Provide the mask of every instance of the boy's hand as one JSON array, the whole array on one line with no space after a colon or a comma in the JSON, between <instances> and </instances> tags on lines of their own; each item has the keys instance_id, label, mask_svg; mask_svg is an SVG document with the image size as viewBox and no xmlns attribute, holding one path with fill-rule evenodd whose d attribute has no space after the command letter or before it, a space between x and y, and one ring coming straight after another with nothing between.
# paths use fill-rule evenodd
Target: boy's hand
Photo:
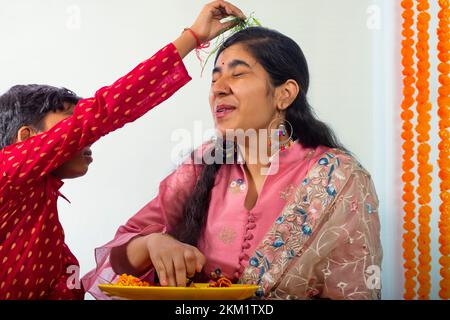
<instances>
[{"instance_id":1,"label":"boy's hand","mask_svg":"<svg viewBox=\"0 0 450 320\"><path fill-rule=\"evenodd\" d=\"M229 16L234 16L243 19L247 19L241 10L227 1L217 0L205 5L191 28L196 34L201 42L206 42L216 37L224 30L232 27L239 22L235 20L222 23L219 21Z\"/></svg>"}]
</instances>

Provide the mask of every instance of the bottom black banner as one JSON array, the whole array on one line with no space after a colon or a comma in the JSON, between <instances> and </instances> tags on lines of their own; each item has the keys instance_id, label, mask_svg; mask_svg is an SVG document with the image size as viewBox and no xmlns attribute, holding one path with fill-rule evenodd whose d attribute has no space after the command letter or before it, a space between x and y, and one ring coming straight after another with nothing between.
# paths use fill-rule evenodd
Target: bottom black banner
<instances>
[{"instance_id":1,"label":"bottom black banner","mask_svg":"<svg viewBox=\"0 0 450 320\"><path fill-rule=\"evenodd\" d=\"M125 320L132 320L132 318L147 319L264 319L276 320L306 318L312 316L321 318L329 315L334 318L343 319L361 318L377 316L385 318L397 315L404 317L408 315L418 316L422 312L430 315L430 310L434 314L439 314L440 310L445 314L449 312L450 303L446 301L333 301L322 300L302 301L272 301L248 300L243 302L235 301L59 301L0 301L0 307L4 315L13 315L18 318L31 316L46 319L56 318L60 319L86 317L93 317L97 312L102 319L109 316Z\"/></svg>"}]
</instances>

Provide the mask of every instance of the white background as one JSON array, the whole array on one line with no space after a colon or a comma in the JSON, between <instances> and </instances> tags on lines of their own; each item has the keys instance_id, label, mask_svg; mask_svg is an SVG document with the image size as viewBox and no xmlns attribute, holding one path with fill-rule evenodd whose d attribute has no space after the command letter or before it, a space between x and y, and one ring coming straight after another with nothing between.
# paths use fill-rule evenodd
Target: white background
<instances>
[{"instance_id":1,"label":"white background","mask_svg":"<svg viewBox=\"0 0 450 320\"><path fill-rule=\"evenodd\" d=\"M246 14L253 12L263 25L277 30L293 38L302 47L309 64L311 76L309 99L319 117L332 126L344 144L357 155L362 164L372 173L380 200L380 208L384 253L383 272L383 299L402 299L401 221L398 140L398 116L401 90L399 72L399 1L391 0L312 0L235 0ZM85 97L91 96L98 88L111 83L179 35L183 28L191 25L205 1L183 0L151 1L72 0L8 1L0 0L0 93L15 84L40 83L66 87ZM184 61L193 80L171 98L134 123L105 137L94 145L94 161L87 176L67 182L61 191L72 201L70 205L60 198L60 218L66 231L66 242L80 261L82 275L95 266L93 249L112 239L117 228L155 196L159 181L175 168L172 152L179 143L170 138L175 130L184 129L194 134L194 126L200 124L204 131L214 127L208 104L211 64L207 66L202 77L196 56L192 54ZM438 270L436 251L434 246L433 297L437 297ZM197 139L192 148L198 144L202 137L192 137ZM435 193L433 207L437 208ZM435 98L435 85L431 93ZM436 224L436 209L433 223ZM436 78L434 70L431 77Z\"/></svg>"}]
</instances>

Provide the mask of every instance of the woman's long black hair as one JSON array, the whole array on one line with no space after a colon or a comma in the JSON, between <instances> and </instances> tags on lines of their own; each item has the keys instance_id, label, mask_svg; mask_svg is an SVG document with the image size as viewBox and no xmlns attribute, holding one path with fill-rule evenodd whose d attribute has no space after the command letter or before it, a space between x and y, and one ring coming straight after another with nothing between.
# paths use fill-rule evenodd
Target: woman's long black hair
<instances>
[{"instance_id":1,"label":"woman's long black hair","mask_svg":"<svg viewBox=\"0 0 450 320\"><path fill-rule=\"evenodd\" d=\"M294 140L298 139L299 143L306 148L315 148L319 146L323 146L345 150L336 137L331 128L324 123L317 119L307 100L307 95L309 84L309 73L306 59L302 51L295 41L276 31L260 27L251 27L236 33L226 40L217 53L215 63L223 50L235 44L240 44L244 46L269 74L272 86L277 88L291 78L299 84L300 91L297 97L285 113L285 118L292 126L293 132L289 132ZM194 190L185 203L183 218L175 229L174 235L179 241L193 245L197 244L206 223L211 193L217 173L221 166L220 162L211 164L204 164Z\"/></svg>"}]
</instances>

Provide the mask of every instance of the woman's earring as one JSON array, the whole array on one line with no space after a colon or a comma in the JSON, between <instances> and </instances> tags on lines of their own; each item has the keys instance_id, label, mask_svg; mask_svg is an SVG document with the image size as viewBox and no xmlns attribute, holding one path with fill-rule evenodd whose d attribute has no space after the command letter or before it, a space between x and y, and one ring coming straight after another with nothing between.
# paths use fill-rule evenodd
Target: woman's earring
<instances>
[{"instance_id":1,"label":"woman's earring","mask_svg":"<svg viewBox=\"0 0 450 320\"><path fill-rule=\"evenodd\" d=\"M293 130L292 126L287 120L283 119L278 126L278 137L279 141L278 142L279 146L278 147L280 151L284 151L285 150L291 146L293 142L292 138L292 134ZM290 132L291 132L288 136L287 124L288 125L290 126Z\"/></svg>"},{"instance_id":2,"label":"woman's earring","mask_svg":"<svg viewBox=\"0 0 450 320\"><path fill-rule=\"evenodd\" d=\"M293 143L292 136L293 129L291 124L283 118L279 117L273 120L269 126L269 128L278 121L280 123L275 128L270 135L270 138L268 142L268 145L272 152L282 151L290 147ZM287 126L291 129L288 131Z\"/></svg>"},{"instance_id":3,"label":"woman's earring","mask_svg":"<svg viewBox=\"0 0 450 320\"><path fill-rule=\"evenodd\" d=\"M283 137L287 135L287 132L286 127L284 123L285 122L281 122L278 127L278 135L279 137Z\"/></svg>"}]
</instances>

